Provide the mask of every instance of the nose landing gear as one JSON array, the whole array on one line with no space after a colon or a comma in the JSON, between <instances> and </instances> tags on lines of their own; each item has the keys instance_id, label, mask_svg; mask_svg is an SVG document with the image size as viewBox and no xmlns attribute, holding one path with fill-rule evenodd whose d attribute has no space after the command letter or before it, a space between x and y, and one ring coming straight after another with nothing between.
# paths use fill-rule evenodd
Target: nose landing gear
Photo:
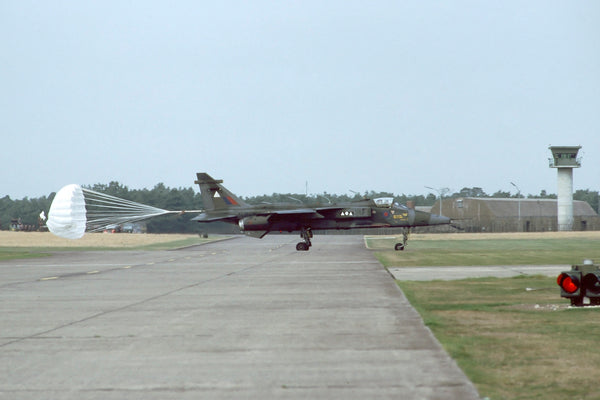
<instances>
[{"instance_id":1,"label":"nose landing gear","mask_svg":"<svg viewBox=\"0 0 600 400\"><path fill-rule=\"evenodd\" d=\"M400 243L396 243L394 248L395 248L396 251L402 251L405 249L408 239L410 232L410 228L403 230L403 241Z\"/></svg>"}]
</instances>

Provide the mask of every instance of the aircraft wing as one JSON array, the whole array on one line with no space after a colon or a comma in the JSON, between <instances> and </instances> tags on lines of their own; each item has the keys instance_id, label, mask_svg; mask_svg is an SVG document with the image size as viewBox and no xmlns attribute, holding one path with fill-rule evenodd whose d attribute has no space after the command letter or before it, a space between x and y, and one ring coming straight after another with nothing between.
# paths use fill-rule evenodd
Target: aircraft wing
<instances>
[{"instance_id":1,"label":"aircraft wing","mask_svg":"<svg viewBox=\"0 0 600 400\"><path fill-rule=\"evenodd\" d=\"M326 217L328 213L334 212L341 209L340 207L320 207L318 208L305 208L276 210L265 210L252 215L271 216L276 216L280 218L291 217L298 217L314 219L321 219ZM212 215L208 213L203 213L191 219L194 221L206 222L223 221L237 222L240 217L239 213L232 213L217 215Z\"/></svg>"},{"instance_id":2,"label":"aircraft wing","mask_svg":"<svg viewBox=\"0 0 600 400\"><path fill-rule=\"evenodd\" d=\"M314 209L307 208L305 209L300 209L280 210L276 210L270 211L265 213L265 215L270 215L293 216L299 216L313 218L324 218L324 216Z\"/></svg>"},{"instance_id":3,"label":"aircraft wing","mask_svg":"<svg viewBox=\"0 0 600 400\"><path fill-rule=\"evenodd\" d=\"M337 211L345 209L344 207L336 206L325 206L327 207L308 208L304 208L284 210L274 210L266 212L262 215L275 215L284 217L287 216L295 216L314 219L331 218Z\"/></svg>"},{"instance_id":4,"label":"aircraft wing","mask_svg":"<svg viewBox=\"0 0 600 400\"><path fill-rule=\"evenodd\" d=\"M203 213L191 219L193 221L211 222L218 221L226 221L230 220L234 222L238 219L237 215L233 214L227 215L211 216L205 213Z\"/></svg>"}]
</instances>

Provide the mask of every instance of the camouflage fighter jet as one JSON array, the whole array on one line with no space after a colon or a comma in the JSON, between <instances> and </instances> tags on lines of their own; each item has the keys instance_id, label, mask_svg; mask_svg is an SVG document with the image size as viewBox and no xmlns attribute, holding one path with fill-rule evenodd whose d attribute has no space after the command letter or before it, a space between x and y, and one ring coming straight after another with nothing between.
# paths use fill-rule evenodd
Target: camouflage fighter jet
<instances>
[{"instance_id":1,"label":"camouflage fighter jet","mask_svg":"<svg viewBox=\"0 0 600 400\"><path fill-rule=\"evenodd\" d=\"M324 204L313 206L300 206L296 204L272 204L250 205L244 202L220 183L224 181L214 179L206 173L198 173L195 183L199 185L204 206L203 213L192 219L204 224L213 223L219 221L238 226L241 233L260 239L270 232L299 232L303 241L298 243L296 247L297 251L307 251L312 245L313 230L344 230L364 228L405 228L403 241L395 245L395 250L404 250L408 237L410 227L450 224L450 218L408 208L397 203L391 198L364 199L359 201L340 204Z\"/></svg>"}]
</instances>

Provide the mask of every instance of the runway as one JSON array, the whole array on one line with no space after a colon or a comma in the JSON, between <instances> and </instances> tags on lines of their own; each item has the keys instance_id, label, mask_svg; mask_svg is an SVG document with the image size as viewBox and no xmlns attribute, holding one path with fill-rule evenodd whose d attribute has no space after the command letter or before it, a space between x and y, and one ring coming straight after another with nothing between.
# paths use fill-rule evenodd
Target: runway
<instances>
[{"instance_id":1,"label":"runway","mask_svg":"<svg viewBox=\"0 0 600 400\"><path fill-rule=\"evenodd\" d=\"M479 399L473 385L445 353L384 268L365 247L361 236L315 236L310 252L295 251L296 236L268 236L261 240L244 237L175 251L66 252L45 258L0 262L0 399L131 399L264 398L356 399L375 398L432 399Z\"/></svg>"}]
</instances>

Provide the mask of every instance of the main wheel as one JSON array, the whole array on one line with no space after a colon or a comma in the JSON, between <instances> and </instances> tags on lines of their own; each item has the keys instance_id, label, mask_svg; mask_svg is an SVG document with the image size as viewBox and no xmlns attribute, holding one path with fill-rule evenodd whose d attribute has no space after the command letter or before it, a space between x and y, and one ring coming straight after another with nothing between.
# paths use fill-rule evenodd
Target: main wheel
<instances>
[{"instance_id":1,"label":"main wheel","mask_svg":"<svg viewBox=\"0 0 600 400\"><path fill-rule=\"evenodd\" d=\"M395 246L395 250L398 251L403 251L405 247L403 243L396 243Z\"/></svg>"},{"instance_id":2,"label":"main wheel","mask_svg":"<svg viewBox=\"0 0 600 400\"><path fill-rule=\"evenodd\" d=\"M307 251L309 249L308 245L304 242L299 242L298 244L297 242L296 249L298 251Z\"/></svg>"}]
</instances>

